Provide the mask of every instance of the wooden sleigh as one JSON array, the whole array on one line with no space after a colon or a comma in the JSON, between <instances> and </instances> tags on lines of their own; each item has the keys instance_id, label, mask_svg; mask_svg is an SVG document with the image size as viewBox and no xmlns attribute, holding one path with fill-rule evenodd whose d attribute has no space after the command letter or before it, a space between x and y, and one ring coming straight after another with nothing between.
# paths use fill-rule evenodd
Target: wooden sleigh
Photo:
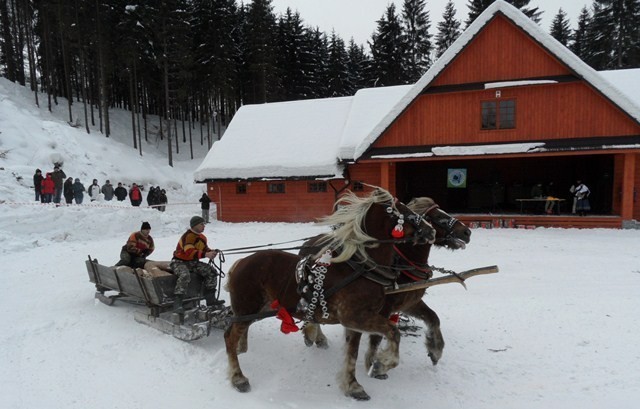
<instances>
[{"instance_id":1,"label":"wooden sleigh","mask_svg":"<svg viewBox=\"0 0 640 409\"><path fill-rule=\"evenodd\" d=\"M113 267L100 264L90 256L85 262L90 282L94 283L96 287L95 298L107 305L112 305L118 300L132 304L146 306L146 311L135 310L134 318L137 322L147 325L185 341L192 341L209 335L212 328L223 329L227 326L227 318L230 314L230 309L222 304L206 307L201 305L200 301L204 300L204 288L202 280L199 275L193 273L184 300L185 312L180 314L172 312L173 306L174 290L177 279L171 272L168 261L148 261L143 268L133 269L126 266Z\"/></svg>"}]
</instances>

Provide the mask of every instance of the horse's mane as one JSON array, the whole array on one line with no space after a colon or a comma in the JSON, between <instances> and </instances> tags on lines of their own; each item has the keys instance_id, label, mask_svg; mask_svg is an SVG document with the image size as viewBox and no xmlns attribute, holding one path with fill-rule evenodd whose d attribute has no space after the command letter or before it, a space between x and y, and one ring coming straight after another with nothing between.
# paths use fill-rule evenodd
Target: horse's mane
<instances>
[{"instance_id":1,"label":"horse's mane","mask_svg":"<svg viewBox=\"0 0 640 409\"><path fill-rule=\"evenodd\" d=\"M371 205L381 203L394 203L394 198L389 192L378 187L368 197L359 197L350 190L337 201L337 210L332 214L319 219L318 224L332 226L333 230L324 237L319 244L325 245L318 255L322 255L328 249L334 250L341 249L340 254L330 260L334 262L342 262L351 258L354 254L358 253L363 261L370 260L365 248L378 246L373 244L366 245L366 241L376 241L376 238L369 236L363 229L365 218Z\"/></svg>"},{"instance_id":2,"label":"horse's mane","mask_svg":"<svg viewBox=\"0 0 640 409\"><path fill-rule=\"evenodd\" d=\"M407 207L416 213L423 216L430 208L434 206L435 203L433 199L429 197L419 197L417 198L413 198L407 205Z\"/></svg>"}]
</instances>

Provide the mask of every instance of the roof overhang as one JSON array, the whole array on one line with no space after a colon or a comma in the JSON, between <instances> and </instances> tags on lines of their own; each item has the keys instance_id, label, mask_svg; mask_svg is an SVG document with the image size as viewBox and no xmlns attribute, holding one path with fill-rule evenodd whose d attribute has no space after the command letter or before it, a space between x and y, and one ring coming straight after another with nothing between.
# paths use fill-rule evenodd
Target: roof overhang
<instances>
[{"instance_id":1,"label":"roof overhang","mask_svg":"<svg viewBox=\"0 0 640 409\"><path fill-rule=\"evenodd\" d=\"M477 159L503 157L519 157L533 155L555 156L570 155L601 154L608 154L630 152L640 153L640 135L633 136L609 137L600 137L573 139L562 139L515 143L478 144L445 146L414 146L370 149L367 154L357 161L361 163L387 161L402 162L432 160L469 159Z\"/></svg>"}]
</instances>

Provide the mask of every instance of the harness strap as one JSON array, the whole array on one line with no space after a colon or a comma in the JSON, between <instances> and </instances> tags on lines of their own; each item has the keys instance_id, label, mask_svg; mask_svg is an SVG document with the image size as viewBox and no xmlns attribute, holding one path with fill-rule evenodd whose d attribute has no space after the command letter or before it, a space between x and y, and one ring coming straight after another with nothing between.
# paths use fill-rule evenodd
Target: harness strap
<instances>
[{"instance_id":1,"label":"harness strap","mask_svg":"<svg viewBox=\"0 0 640 409\"><path fill-rule=\"evenodd\" d=\"M394 249L398 254L399 255L412 267L417 270L424 273L432 273L432 271L427 264L426 269L425 267L421 267L416 264L413 262L406 256L402 253L398 247L394 245Z\"/></svg>"},{"instance_id":2,"label":"harness strap","mask_svg":"<svg viewBox=\"0 0 640 409\"><path fill-rule=\"evenodd\" d=\"M333 287L329 289L324 292L325 298L329 298L343 288L364 274L365 270L361 264L353 262L352 260L347 260L346 263L353 269L353 273L344 278Z\"/></svg>"}]
</instances>

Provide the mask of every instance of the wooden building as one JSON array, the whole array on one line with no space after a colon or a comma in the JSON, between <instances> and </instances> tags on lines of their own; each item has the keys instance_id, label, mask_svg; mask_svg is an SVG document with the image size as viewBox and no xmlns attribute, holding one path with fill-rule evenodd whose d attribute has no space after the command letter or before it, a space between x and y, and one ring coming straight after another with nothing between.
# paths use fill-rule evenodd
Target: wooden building
<instances>
[{"instance_id":1,"label":"wooden building","mask_svg":"<svg viewBox=\"0 0 640 409\"><path fill-rule=\"evenodd\" d=\"M415 85L362 90L353 97L248 106L239 111L221 141L217 142L194 176L197 182L207 182L209 195L217 205L218 219L228 221L310 221L330 212L337 196L345 189L366 190L368 184L382 186L403 200L422 195L433 197L441 207L467 221L489 222L500 218L519 225L631 228L640 217L640 203L635 196L640 184L640 70L597 73L515 8L503 1L496 1L481 15ZM571 214L570 186L580 179L590 187L592 211L587 218ZM533 186L541 183L550 195L562 199L555 215L538 214L540 203L518 200L529 198Z\"/></svg>"}]
</instances>

